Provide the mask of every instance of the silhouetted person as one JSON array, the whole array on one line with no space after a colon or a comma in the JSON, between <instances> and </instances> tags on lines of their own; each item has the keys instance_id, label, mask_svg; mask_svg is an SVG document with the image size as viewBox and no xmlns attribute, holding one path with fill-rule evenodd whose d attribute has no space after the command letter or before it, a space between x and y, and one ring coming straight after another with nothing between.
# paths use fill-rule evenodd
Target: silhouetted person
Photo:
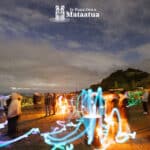
<instances>
[{"instance_id":1,"label":"silhouetted person","mask_svg":"<svg viewBox=\"0 0 150 150\"><path fill-rule=\"evenodd\" d=\"M120 117L121 124L121 128L122 132L125 132L130 133L130 130L128 122L128 116L127 109L126 105L127 107L128 97L125 91L123 91L120 95L119 93L119 98L118 107L120 115L121 119Z\"/></svg>"},{"instance_id":2,"label":"silhouetted person","mask_svg":"<svg viewBox=\"0 0 150 150\"><path fill-rule=\"evenodd\" d=\"M146 115L148 114L148 105L147 107L148 103L148 100L149 94L147 90L144 90L144 93L142 97L143 111L144 111L143 114Z\"/></svg>"},{"instance_id":3,"label":"silhouetted person","mask_svg":"<svg viewBox=\"0 0 150 150\"><path fill-rule=\"evenodd\" d=\"M55 115L56 111L56 95L57 94L53 93L51 104L51 110L53 111L53 115Z\"/></svg>"},{"instance_id":4,"label":"silhouetted person","mask_svg":"<svg viewBox=\"0 0 150 150\"><path fill-rule=\"evenodd\" d=\"M11 101L8 107L8 112L7 116L8 120L8 135L12 137L15 137L17 132L17 130L18 120L21 114L21 102L22 96L16 93L12 93L11 97Z\"/></svg>"},{"instance_id":5,"label":"silhouetted person","mask_svg":"<svg viewBox=\"0 0 150 150\"><path fill-rule=\"evenodd\" d=\"M6 101L4 107L4 111L7 117L8 113L8 108L11 102L11 98L12 100L11 95Z\"/></svg>"},{"instance_id":6,"label":"silhouetted person","mask_svg":"<svg viewBox=\"0 0 150 150\"><path fill-rule=\"evenodd\" d=\"M45 116L50 116L51 113L50 108L51 103L52 99L52 97L50 93L47 93L45 96L45 100L44 98L45 102Z\"/></svg>"}]
</instances>

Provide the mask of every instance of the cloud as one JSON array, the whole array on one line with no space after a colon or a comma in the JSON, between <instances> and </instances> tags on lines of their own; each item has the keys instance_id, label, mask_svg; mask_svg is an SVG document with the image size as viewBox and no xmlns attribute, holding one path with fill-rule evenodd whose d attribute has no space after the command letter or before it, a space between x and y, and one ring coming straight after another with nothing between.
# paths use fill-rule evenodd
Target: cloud
<instances>
[{"instance_id":1,"label":"cloud","mask_svg":"<svg viewBox=\"0 0 150 150\"><path fill-rule=\"evenodd\" d=\"M138 56L135 61L132 62L132 64L129 64L134 67L150 73L150 65L149 67L150 61L150 43L146 44L144 44L138 47L132 49L126 50L126 52L122 55L127 56L129 56L131 53L138 54L139 58Z\"/></svg>"},{"instance_id":2,"label":"cloud","mask_svg":"<svg viewBox=\"0 0 150 150\"><path fill-rule=\"evenodd\" d=\"M32 9L28 7L18 5L17 1L13 3L8 3L8 0L7 1L7 2L3 4L4 3L0 2L0 33L2 33L2 35L1 36L8 33L11 34L15 35L20 36L27 34L31 34L35 32L35 33L38 32L38 27L40 27L43 25L48 23L49 16L44 14L42 12L41 13L39 8L39 10L35 9ZM28 3L31 4L31 3L32 2Z\"/></svg>"},{"instance_id":3,"label":"cloud","mask_svg":"<svg viewBox=\"0 0 150 150\"><path fill-rule=\"evenodd\" d=\"M137 51L143 59L149 59L150 57L150 43L146 44L145 44L139 47L132 51Z\"/></svg>"},{"instance_id":4,"label":"cloud","mask_svg":"<svg viewBox=\"0 0 150 150\"><path fill-rule=\"evenodd\" d=\"M149 68L149 64L146 60L149 56L149 45L144 45L135 49L129 49L125 51L117 53L111 53L104 50L100 52L96 52L91 49L90 51L83 51L75 50L77 51L65 50L59 50L54 47L53 44L46 41L33 41L25 39L16 40L12 40L6 41L6 39L2 40L1 38L0 43L0 64L1 74L0 76L1 88L9 89L10 87L14 87L34 89L45 89L61 91L70 89L71 90L86 88L91 84L99 82L102 78L106 76L115 70L125 68L131 64L124 59L128 54L136 52L141 56L140 60L144 60L136 64L138 68L144 70ZM137 67L135 66L133 61L132 66Z\"/></svg>"},{"instance_id":5,"label":"cloud","mask_svg":"<svg viewBox=\"0 0 150 150\"><path fill-rule=\"evenodd\" d=\"M149 59L150 57L150 49L149 51L150 47L150 43L146 43L146 44L141 45L134 48L122 50L123 51L119 54L123 55L119 57L123 57L121 58L128 56L133 53L136 54L138 54L139 57L138 57L137 61L141 60L141 61L145 59Z\"/></svg>"},{"instance_id":6,"label":"cloud","mask_svg":"<svg viewBox=\"0 0 150 150\"><path fill-rule=\"evenodd\" d=\"M150 47L150 43L146 43L146 44L141 45L134 48L131 48L122 50L121 49L119 53L117 53L118 59L119 57L121 61L122 59L122 63L123 61L125 65L126 63L126 67L124 65L124 68L130 67L131 67L145 71L150 73L150 65L149 67L150 61L150 50L149 52Z\"/></svg>"},{"instance_id":7,"label":"cloud","mask_svg":"<svg viewBox=\"0 0 150 150\"><path fill-rule=\"evenodd\" d=\"M115 70L129 66L134 66L149 71L150 46L149 41L149 23L148 19L150 16L149 9L147 4L148 0L138 0L135 2L129 0L125 1L115 0L103 1L93 0L67 1L64 0L60 2L67 7L94 8L102 12L102 16L99 20L89 19L85 20L79 19L71 19L69 23L56 24L49 21L49 17L54 14L54 7L57 3L57 1L42 0L7 0L5 1L0 1L0 65L1 73L0 78L1 86L6 88L13 87L46 88L53 89L71 89L87 87L91 84L98 82L108 74Z\"/></svg>"},{"instance_id":8,"label":"cloud","mask_svg":"<svg viewBox=\"0 0 150 150\"><path fill-rule=\"evenodd\" d=\"M54 14L54 6L59 3L57 1L41 0L30 0L22 1L15 0L12 2L11 0L7 0L4 2L0 2L0 32L3 36L8 34L8 36L12 35L20 37L21 36L35 37L41 39L49 40L50 35L50 40L55 38L55 35L59 35L63 37L64 41L62 40L64 44L66 39L68 41L68 48L78 48L83 47L78 44L84 43L85 47L89 43L95 42L95 44L100 45L105 49L111 51L112 48L116 50L120 48L128 47L130 48L137 45L143 44L143 40L144 38L146 43L149 36L149 24L148 19L150 16L149 9L147 4L147 0L138 0L135 2L129 0L125 1L121 0L110 0L106 1L90 0L78 0L76 3L69 0L66 1L64 0L60 3L68 7L91 8L95 8L102 12L102 18L99 20L82 20L75 19L70 21L70 23L66 25L62 24L57 24L49 22L49 17ZM55 40L56 46L59 45Z\"/></svg>"},{"instance_id":9,"label":"cloud","mask_svg":"<svg viewBox=\"0 0 150 150\"><path fill-rule=\"evenodd\" d=\"M80 48L81 46L82 45L75 41L68 41L67 44L69 48Z\"/></svg>"},{"instance_id":10,"label":"cloud","mask_svg":"<svg viewBox=\"0 0 150 150\"><path fill-rule=\"evenodd\" d=\"M66 87L67 88L75 89L76 87L80 88L89 86L91 83L99 81L104 72L108 72L115 66L119 67L124 65L124 62L118 57L112 54L106 53L102 53L86 51L74 51L66 50L60 51L53 47L51 43L45 42L39 42L23 39L18 40L6 41L0 41L0 64L1 74L0 78L1 86L9 88L10 87L22 87L35 88L37 87L54 89L62 88Z\"/></svg>"},{"instance_id":11,"label":"cloud","mask_svg":"<svg viewBox=\"0 0 150 150\"><path fill-rule=\"evenodd\" d=\"M124 43L126 47L127 46L131 46L131 40L133 46L133 43L136 47L137 43L138 42L132 40L138 37L142 39L145 37L149 37L150 32L149 27L149 23L148 19L150 16L149 8L147 4L149 0L142 0L144 1L139 0L135 1L127 0L126 1L122 0L110 0L106 1L90 0L83 1L85 0L81 0L80 3L80 7L87 8L96 8L96 9L101 11L102 13L102 18L100 18L101 23L97 26L93 26L103 33L102 39L103 37L104 41L108 41L108 45L112 45L113 43L117 43L118 46L120 43Z\"/></svg>"}]
</instances>

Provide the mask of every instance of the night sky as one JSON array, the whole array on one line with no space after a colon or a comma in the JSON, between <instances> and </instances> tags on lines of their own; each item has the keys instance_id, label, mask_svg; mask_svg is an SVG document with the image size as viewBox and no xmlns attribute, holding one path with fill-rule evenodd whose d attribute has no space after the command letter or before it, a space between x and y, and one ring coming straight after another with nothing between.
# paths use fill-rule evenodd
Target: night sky
<instances>
[{"instance_id":1,"label":"night sky","mask_svg":"<svg viewBox=\"0 0 150 150\"><path fill-rule=\"evenodd\" d=\"M90 85L101 81L101 80L112 72L118 69L125 69L129 67L132 67L140 69L144 71L150 72L150 0L1 0L0 3L0 92L10 91L10 89L21 88L25 90L34 90L65 91L71 91L89 87ZM53 22L49 19L55 17L55 5L65 5L66 10L70 8L95 8L102 15L98 18L72 18L67 22Z\"/></svg>"}]
</instances>

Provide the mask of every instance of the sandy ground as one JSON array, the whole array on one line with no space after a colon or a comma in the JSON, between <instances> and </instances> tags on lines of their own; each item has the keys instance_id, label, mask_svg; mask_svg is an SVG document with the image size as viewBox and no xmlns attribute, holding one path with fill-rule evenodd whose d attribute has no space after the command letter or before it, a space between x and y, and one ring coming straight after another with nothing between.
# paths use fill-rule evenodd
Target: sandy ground
<instances>
[{"instance_id":1,"label":"sandy ground","mask_svg":"<svg viewBox=\"0 0 150 150\"><path fill-rule=\"evenodd\" d=\"M106 149L109 150L150 150L150 115L143 115L142 111L142 107L139 105L140 106L135 106L129 109L129 122L131 130L131 131L135 131L137 132L136 139L134 139L130 140L125 143L121 144L113 144ZM45 117L44 110L44 108L37 108L31 107L29 108L23 109L23 112L21 117L19 121L18 132L18 136L22 135L28 131L32 128L39 128L41 133L50 131L52 127L56 126L56 120L64 120L66 116L60 115L55 115L47 117ZM33 150L31 149L38 150L49 150L52 148L51 147L44 143L43 137L37 134L33 135L31 135L28 137L22 140L1 149L6 150L26 150L24 149ZM95 148L92 146L87 145L84 138L82 138L74 143L74 149L77 150L92 150ZM0 140L5 140L10 139L6 136L2 136L7 130L7 125L6 128L0 130Z\"/></svg>"}]
</instances>

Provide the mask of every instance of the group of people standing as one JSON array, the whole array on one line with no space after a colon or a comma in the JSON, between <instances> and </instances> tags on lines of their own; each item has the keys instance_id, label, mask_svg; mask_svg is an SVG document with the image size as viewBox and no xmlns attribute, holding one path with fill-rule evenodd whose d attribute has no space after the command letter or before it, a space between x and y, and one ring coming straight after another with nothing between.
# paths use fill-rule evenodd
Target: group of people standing
<instances>
[{"instance_id":1,"label":"group of people standing","mask_svg":"<svg viewBox=\"0 0 150 150\"><path fill-rule=\"evenodd\" d=\"M11 137L15 137L17 132L17 128L18 120L21 114L21 104L22 96L20 94L16 93L12 93L7 101L7 104L5 108L5 111L8 122L8 132L7 134ZM54 93L46 93L44 98L45 110L45 116L55 115L56 111L56 94ZM146 89L143 93L142 97L143 110L143 114L146 115L149 113L148 110L148 103L149 93ZM126 103L126 99L129 97L126 94L126 93L121 94L125 96L122 97L120 94L119 96L122 100L120 101L119 106L121 114L125 115ZM110 105L107 109L107 110L110 109Z\"/></svg>"},{"instance_id":2,"label":"group of people standing","mask_svg":"<svg viewBox=\"0 0 150 150\"><path fill-rule=\"evenodd\" d=\"M4 109L8 123L8 128L6 136L7 134L8 136L13 138L17 136L17 131L18 121L22 112L21 109L21 102L23 97L18 93L13 93L8 97L10 98L6 100L6 105L5 103ZM45 116L55 115L56 111L55 104L56 106L56 95L55 93L49 94L51 93L47 93L45 96L44 100L45 106Z\"/></svg>"},{"instance_id":3,"label":"group of people standing","mask_svg":"<svg viewBox=\"0 0 150 150\"><path fill-rule=\"evenodd\" d=\"M56 106L55 108L56 104L56 94L55 93L51 94L50 93L46 93L44 100L46 101L44 101L45 103L45 116L55 115L56 111Z\"/></svg>"},{"instance_id":4,"label":"group of people standing","mask_svg":"<svg viewBox=\"0 0 150 150\"><path fill-rule=\"evenodd\" d=\"M4 109L8 123L8 127L7 134L8 136L13 138L17 136L17 131L18 121L22 112L21 111L21 102L23 97L18 93L14 93L16 92L12 93L6 101L5 106L4 104ZM47 93L45 96L45 114L46 116L55 115L56 111L55 104L56 106L56 95L54 92L53 94Z\"/></svg>"}]
</instances>

